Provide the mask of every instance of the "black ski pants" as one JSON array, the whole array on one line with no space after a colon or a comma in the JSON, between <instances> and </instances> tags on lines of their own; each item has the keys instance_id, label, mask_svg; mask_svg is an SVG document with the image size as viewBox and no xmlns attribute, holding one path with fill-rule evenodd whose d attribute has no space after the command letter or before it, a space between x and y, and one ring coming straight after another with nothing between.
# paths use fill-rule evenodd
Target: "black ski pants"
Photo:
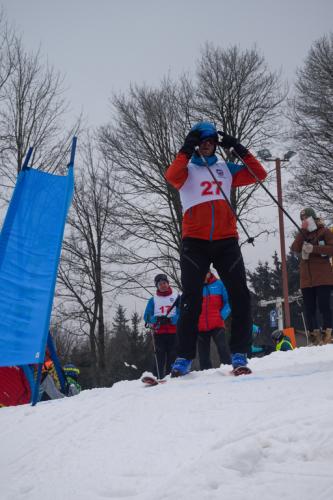
<instances>
[{"instance_id":1,"label":"black ski pants","mask_svg":"<svg viewBox=\"0 0 333 500\"><path fill-rule=\"evenodd\" d=\"M322 318L322 326L324 330L327 328L332 328L332 313L330 305L330 299L332 287L331 285L326 285L311 287L301 289L302 293L308 330L312 331L319 328L319 325L316 312L317 312L317 304Z\"/></svg>"},{"instance_id":2,"label":"black ski pants","mask_svg":"<svg viewBox=\"0 0 333 500\"><path fill-rule=\"evenodd\" d=\"M156 377L163 378L171 372L171 366L174 362L176 358L177 354L177 338L176 334L169 334L154 334L154 338L156 359L154 361L153 372ZM156 370L158 365L158 371Z\"/></svg>"},{"instance_id":3,"label":"black ski pants","mask_svg":"<svg viewBox=\"0 0 333 500\"><path fill-rule=\"evenodd\" d=\"M230 345L231 353L250 353L252 337L252 324L250 306L250 295L246 282L246 274L243 260L237 238L231 238L212 241L189 238L183 240L180 262L183 293L181 300L180 315L177 325L177 331L179 346L178 355L187 359L194 359L196 355L196 347L198 332L198 320L201 312L202 298L204 279L212 263L227 289L232 311L232 319Z\"/></svg>"},{"instance_id":4,"label":"black ski pants","mask_svg":"<svg viewBox=\"0 0 333 500\"><path fill-rule=\"evenodd\" d=\"M206 332L199 332L198 337L198 350L200 369L204 370L212 368L212 364L210 355L211 339L213 340L217 348L221 364L231 364L231 360L230 351L226 339L225 328L217 328Z\"/></svg>"}]
</instances>

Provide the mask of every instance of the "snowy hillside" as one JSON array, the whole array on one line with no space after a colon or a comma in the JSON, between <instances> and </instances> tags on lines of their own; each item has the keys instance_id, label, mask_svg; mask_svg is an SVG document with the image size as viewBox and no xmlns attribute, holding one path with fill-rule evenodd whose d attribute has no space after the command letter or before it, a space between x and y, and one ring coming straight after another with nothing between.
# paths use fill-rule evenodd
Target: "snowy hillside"
<instances>
[{"instance_id":1,"label":"snowy hillside","mask_svg":"<svg viewBox=\"0 0 333 500\"><path fill-rule=\"evenodd\" d=\"M174 379L156 387L143 387L140 381L118 383L113 388L85 391L75 398L42 403L35 407L25 406L0 410L0 500L36 500L42 498L53 500L135 499L140 500L333 500L333 345L316 348L302 348L293 352L275 353L265 358L251 360L254 375L235 378L228 375L228 367L202 372L195 372L182 379Z\"/></svg>"}]
</instances>

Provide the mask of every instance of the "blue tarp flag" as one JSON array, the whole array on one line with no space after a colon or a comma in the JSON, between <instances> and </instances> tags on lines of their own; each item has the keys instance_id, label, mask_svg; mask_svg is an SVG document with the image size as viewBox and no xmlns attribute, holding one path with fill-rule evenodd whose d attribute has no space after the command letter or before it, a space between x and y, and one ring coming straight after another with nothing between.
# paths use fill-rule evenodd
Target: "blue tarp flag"
<instances>
[{"instance_id":1,"label":"blue tarp flag","mask_svg":"<svg viewBox=\"0 0 333 500\"><path fill-rule=\"evenodd\" d=\"M66 216L71 202L74 187L73 166L70 165L67 176L54 175L27 167L20 172L0 236L0 366L24 365L43 362L48 333L58 265L60 256Z\"/></svg>"}]
</instances>

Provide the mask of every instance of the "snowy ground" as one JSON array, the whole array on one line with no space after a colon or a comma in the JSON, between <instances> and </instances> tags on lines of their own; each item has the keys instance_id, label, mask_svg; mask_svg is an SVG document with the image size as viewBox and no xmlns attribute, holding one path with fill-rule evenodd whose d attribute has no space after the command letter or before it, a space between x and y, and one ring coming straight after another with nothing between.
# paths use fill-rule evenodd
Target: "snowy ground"
<instances>
[{"instance_id":1,"label":"snowy ground","mask_svg":"<svg viewBox=\"0 0 333 500\"><path fill-rule=\"evenodd\" d=\"M42 498L53 500L135 499L140 500L333 500L333 345L321 347L302 348L293 352L275 353L265 358L251 360L254 375L235 378L227 375L228 367L202 372L195 372L182 379L169 380L166 384L147 388L139 381L118 383L113 388L85 391L77 397L42 403L36 407L24 406L0 410L0 500L36 500Z\"/></svg>"}]
</instances>

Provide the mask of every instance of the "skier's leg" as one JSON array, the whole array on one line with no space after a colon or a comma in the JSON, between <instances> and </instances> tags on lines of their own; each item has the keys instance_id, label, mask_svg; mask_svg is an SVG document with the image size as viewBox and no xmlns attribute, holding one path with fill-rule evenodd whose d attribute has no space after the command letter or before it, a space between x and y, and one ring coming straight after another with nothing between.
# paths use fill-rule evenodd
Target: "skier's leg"
<instances>
[{"instance_id":1,"label":"skier's leg","mask_svg":"<svg viewBox=\"0 0 333 500\"><path fill-rule=\"evenodd\" d=\"M247 286L245 267L237 238L229 238L215 242L214 249L213 264L224 283L227 289L232 310L232 317L230 347L231 353L241 353L246 354L251 352L252 332L252 322L250 306L250 293Z\"/></svg>"},{"instance_id":2,"label":"skier's leg","mask_svg":"<svg viewBox=\"0 0 333 500\"><path fill-rule=\"evenodd\" d=\"M211 358L210 357L210 342L211 336L209 332L199 332L198 335L198 350L200 369L204 370L212 368Z\"/></svg>"},{"instance_id":3,"label":"skier's leg","mask_svg":"<svg viewBox=\"0 0 333 500\"><path fill-rule=\"evenodd\" d=\"M301 289L302 294L305 313L307 324L308 330L312 333L314 329L318 329L319 327L316 315L316 292L315 287L305 288Z\"/></svg>"},{"instance_id":4,"label":"skier's leg","mask_svg":"<svg viewBox=\"0 0 333 500\"><path fill-rule=\"evenodd\" d=\"M164 378L165 364L166 356L165 341L164 336L167 334L154 334L155 345L156 353L156 360L158 367L158 371L156 366L155 365L155 370L153 372L156 377L162 379Z\"/></svg>"},{"instance_id":5,"label":"skier's leg","mask_svg":"<svg viewBox=\"0 0 333 500\"><path fill-rule=\"evenodd\" d=\"M321 340L323 344L327 344L331 342L332 334L332 314L330 304L331 290L331 286L323 285L317 287L317 293L318 305L322 318L322 323L323 331Z\"/></svg>"},{"instance_id":6,"label":"skier's leg","mask_svg":"<svg viewBox=\"0 0 333 500\"><path fill-rule=\"evenodd\" d=\"M177 325L178 345L178 357L184 358L190 360L194 359L196 355L196 345L198 329L198 322L201 311L203 285L205 276L209 268L210 262L207 253L207 246L209 242L191 239L185 239L183 243L180 261L181 271L181 278L183 291L180 308L180 316Z\"/></svg>"},{"instance_id":7,"label":"skier's leg","mask_svg":"<svg viewBox=\"0 0 333 500\"><path fill-rule=\"evenodd\" d=\"M171 371L171 367L175 360L177 355L177 339L175 334L168 334L167 343L167 348L166 369L166 375L170 373Z\"/></svg>"},{"instance_id":8,"label":"skier's leg","mask_svg":"<svg viewBox=\"0 0 333 500\"><path fill-rule=\"evenodd\" d=\"M317 294L318 304L319 310L321 314L323 323L322 324L323 330L326 330L328 328L332 328L332 314L330 304L331 290L331 286L324 285L317 287Z\"/></svg>"},{"instance_id":9,"label":"skier's leg","mask_svg":"<svg viewBox=\"0 0 333 500\"><path fill-rule=\"evenodd\" d=\"M212 337L216 345L219 355L221 364L231 364L231 357L229 347L227 343L226 335L225 330L224 328L220 328L213 331Z\"/></svg>"}]
</instances>

